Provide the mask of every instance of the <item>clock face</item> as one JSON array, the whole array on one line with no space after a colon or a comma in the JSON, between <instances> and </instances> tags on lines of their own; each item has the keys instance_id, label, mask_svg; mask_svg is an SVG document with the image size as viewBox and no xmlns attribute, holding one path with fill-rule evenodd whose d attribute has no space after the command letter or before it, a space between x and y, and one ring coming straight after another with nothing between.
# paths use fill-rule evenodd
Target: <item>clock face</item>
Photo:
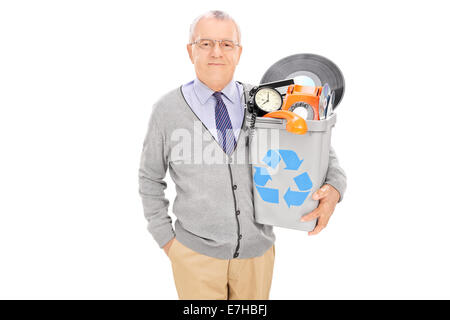
<instances>
[{"instance_id":1,"label":"clock face","mask_svg":"<svg viewBox=\"0 0 450 320\"><path fill-rule=\"evenodd\" d=\"M277 110L281 108L283 101L282 102L282 97L279 92L272 88L261 88L255 95L255 102L257 106L261 109L266 112L272 112Z\"/></svg>"}]
</instances>

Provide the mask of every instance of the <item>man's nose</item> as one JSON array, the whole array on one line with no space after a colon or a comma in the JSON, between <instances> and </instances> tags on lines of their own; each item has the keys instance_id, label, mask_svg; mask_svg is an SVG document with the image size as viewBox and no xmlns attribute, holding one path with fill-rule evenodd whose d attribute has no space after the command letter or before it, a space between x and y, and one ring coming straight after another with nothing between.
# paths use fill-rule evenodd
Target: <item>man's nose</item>
<instances>
[{"instance_id":1,"label":"man's nose","mask_svg":"<svg viewBox=\"0 0 450 320\"><path fill-rule=\"evenodd\" d=\"M222 50L220 46L220 43L215 41L214 46L212 50L212 54L215 56L222 56Z\"/></svg>"}]
</instances>

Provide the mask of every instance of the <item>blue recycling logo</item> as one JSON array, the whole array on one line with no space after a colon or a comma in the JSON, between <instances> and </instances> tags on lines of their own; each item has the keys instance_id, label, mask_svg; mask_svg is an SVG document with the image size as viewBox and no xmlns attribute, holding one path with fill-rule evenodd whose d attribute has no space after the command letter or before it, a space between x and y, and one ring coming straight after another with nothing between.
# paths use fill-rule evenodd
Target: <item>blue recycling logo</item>
<instances>
[{"instance_id":1,"label":"blue recycling logo","mask_svg":"<svg viewBox=\"0 0 450 320\"><path fill-rule=\"evenodd\" d=\"M292 178L299 191L293 191L290 185L283 194L283 198L289 208L292 206L301 206L304 202L310 193L313 185L311 180L307 172L304 172ZM293 150L269 149L262 161L274 169L279 165L282 159L286 166L283 170L297 171L302 163L304 161L299 159L296 153ZM272 179L266 167L262 167L252 166L255 170L254 175L254 184L262 200L266 202L279 204L279 189L266 187L267 182Z\"/></svg>"}]
</instances>

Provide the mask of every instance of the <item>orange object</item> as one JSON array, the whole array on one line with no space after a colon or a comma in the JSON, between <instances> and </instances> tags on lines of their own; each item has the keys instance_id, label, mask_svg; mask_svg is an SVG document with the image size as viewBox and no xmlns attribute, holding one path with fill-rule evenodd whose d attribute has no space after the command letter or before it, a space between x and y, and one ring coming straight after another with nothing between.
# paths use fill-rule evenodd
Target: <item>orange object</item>
<instances>
[{"instance_id":1,"label":"orange object","mask_svg":"<svg viewBox=\"0 0 450 320\"><path fill-rule=\"evenodd\" d=\"M296 85L290 85L287 90L285 98L282 105L281 110L286 110L288 111L291 106L297 102L304 102L308 104L313 108L314 112L314 120L319 120L319 103L321 92L323 87L306 86Z\"/></svg>"},{"instance_id":2,"label":"orange object","mask_svg":"<svg viewBox=\"0 0 450 320\"><path fill-rule=\"evenodd\" d=\"M301 135L306 133L307 131L307 125L305 120L301 117L293 112L285 110L276 110L278 111L271 112L264 115L263 117L277 118L286 119L287 121L286 126L286 130L292 133Z\"/></svg>"}]
</instances>

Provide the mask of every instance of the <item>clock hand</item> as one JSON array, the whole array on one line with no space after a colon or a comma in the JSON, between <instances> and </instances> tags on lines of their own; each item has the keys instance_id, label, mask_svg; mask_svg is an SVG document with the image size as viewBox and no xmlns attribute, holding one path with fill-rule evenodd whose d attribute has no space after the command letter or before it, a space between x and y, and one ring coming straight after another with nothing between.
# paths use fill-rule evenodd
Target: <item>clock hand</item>
<instances>
[{"instance_id":1,"label":"clock hand","mask_svg":"<svg viewBox=\"0 0 450 320\"><path fill-rule=\"evenodd\" d=\"M262 105L270 100L268 99L269 100L265 100L265 102L260 105Z\"/></svg>"}]
</instances>

